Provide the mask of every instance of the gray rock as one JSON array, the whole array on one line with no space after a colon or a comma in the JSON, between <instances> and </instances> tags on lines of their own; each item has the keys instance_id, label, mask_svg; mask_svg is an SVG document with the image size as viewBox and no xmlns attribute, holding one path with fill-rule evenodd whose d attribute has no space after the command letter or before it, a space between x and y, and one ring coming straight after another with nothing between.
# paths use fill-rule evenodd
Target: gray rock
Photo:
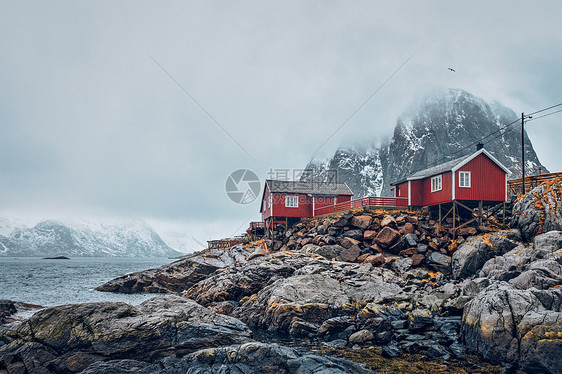
<instances>
[{"instance_id":1,"label":"gray rock","mask_svg":"<svg viewBox=\"0 0 562 374\"><path fill-rule=\"evenodd\" d=\"M114 279L96 288L97 291L125 293L174 293L183 291L212 274L226 263L212 263L203 261L201 257L194 257L180 260L156 269L152 269L125 275Z\"/></svg>"},{"instance_id":2,"label":"gray rock","mask_svg":"<svg viewBox=\"0 0 562 374\"><path fill-rule=\"evenodd\" d=\"M540 235L534 236L534 246L536 249L543 250L550 252L554 252L562 248L562 231L555 231L553 230Z\"/></svg>"},{"instance_id":3,"label":"gray rock","mask_svg":"<svg viewBox=\"0 0 562 374\"><path fill-rule=\"evenodd\" d=\"M421 244L421 243L417 245L417 251L420 253L425 253L427 250L428 246L425 244Z\"/></svg>"},{"instance_id":4,"label":"gray rock","mask_svg":"<svg viewBox=\"0 0 562 374\"><path fill-rule=\"evenodd\" d=\"M233 314L252 326L282 333L287 333L293 317L297 316L309 322L320 323L336 316L355 315L358 304L384 301L392 298L402 290L397 283L398 278L390 269L374 268L368 264L352 264L341 262L327 263L325 271L315 274L301 274L278 280L265 287L242 304ZM362 271L365 265L369 265L370 271L366 272Z\"/></svg>"},{"instance_id":5,"label":"gray rock","mask_svg":"<svg viewBox=\"0 0 562 374\"><path fill-rule=\"evenodd\" d=\"M493 284L484 291L480 293L465 307L461 329L462 339L468 350L494 363L510 362L524 368L539 369L546 372L558 372L562 364L562 356L553 353L560 349L560 340L551 338L562 335L562 314L560 309L562 305L562 291L556 289L542 292L549 292L552 298L560 301L550 304L554 309L547 309L531 290L522 290L516 289L503 282Z\"/></svg>"},{"instance_id":6,"label":"gray rock","mask_svg":"<svg viewBox=\"0 0 562 374\"><path fill-rule=\"evenodd\" d=\"M204 306L209 306L213 303L228 301L239 301L244 297L255 294L276 279L290 276L296 271L306 266L320 266L322 270L326 267L319 261L311 261L310 256L297 252L292 255L279 252L256 258L248 262L233 265L215 273L186 290L182 295L194 300ZM308 272L312 273L317 270L309 268ZM326 247L316 247L321 249Z\"/></svg>"},{"instance_id":7,"label":"gray rock","mask_svg":"<svg viewBox=\"0 0 562 374\"><path fill-rule=\"evenodd\" d=\"M451 260L450 256L445 255L439 252L432 252L428 259L430 263L439 265L444 266L449 266L451 262Z\"/></svg>"},{"instance_id":8,"label":"gray rock","mask_svg":"<svg viewBox=\"0 0 562 374\"><path fill-rule=\"evenodd\" d=\"M418 238L416 234L410 233L409 233L405 235L405 238L409 246L414 247L418 246L417 245Z\"/></svg>"},{"instance_id":9,"label":"gray rock","mask_svg":"<svg viewBox=\"0 0 562 374\"><path fill-rule=\"evenodd\" d=\"M374 334L369 330L364 329L356 332L351 335L348 339L350 345L359 344L365 343L370 341L374 338Z\"/></svg>"},{"instance_id":10,"label":"gray rock","mask_svg":"<svg viewBox=\"0 0 562 374\"><path fill-rule=\"evenodd\" d=\"M341 317L336 317L325 320L318 329L318 335L332 335L340 332L355 324L355 317L347 316L339 316Z\"/></svg>"},{"instance_id":11,"label":"gray rock","mask_svg":"<svg viewBox=\"0 0 562 374\"><path fill-rule=\"evenodd\" d=\"M427 259L430 267L434 268L434 269L443 273L444 274L450 274L451 270L451 257L443 254L439 252L432 252Z\"/></svg>"},{"instance_id":12,"label":"gray rock","mask_svg":"<svg viewBox=\"0 0 562 374\"><path fill-rule=\"evenodd\" d=\"M514 230L506 230L475 237L471 237L464 242L452 256L452 275L454 279L463 279L472 276L480 271L485 263L494 256L502 255L516 247L519 244L515 241L519 236L518 231Z\"/></svg>"},{"instance_id":13,"label":"gray rock","mask_svg":"<svg viewBox=\"0 0 562 374\"><path fill-rule=\"evenodd\" d=\"M337 339L327 342L323 342L322 345L328 347L335 348L339 348L344 347L347 345L347 341L344 339Z\"/></svg>"},{"instance_id":14,"label":"gray rock","mask_svg":"<svg viewBox=\"0 0 562 374\"><path fill-rule=\"evenodd\" d=\"M307 252L314 254L317 254L326 258L329 259L335 258L339 256L345 249L345 248L339 245L335 244L333 245L327 245L311 249Z\"/></svg>"},{"instance_id":15,"label":"gray rock","mask_svg":"<svg viewBox=\"0 0 562 374\"><path fill-rule=\"evenodd\" d=\"M363 230L359 229L355 229L351 230L345 231L344 236L347 237L358 240L362 240L364 235L363 232Z\"/></svg>"},{"instance_id":16,"label":"gray rock","mask_svg":"<svg viewBox=\"0 0 562 374\"><path fill-rule=\"evenodd\" d=\"M246 374L301 373L305 374L328 373L347 373L354 372L362 374L373 373L363 365L349 362L343 359L317 355L309 352L273 344L251 342L246 344L205 349L192 353L182 358L168 357L153 365L131 360L124 360L101 362L90 365L82 374L206 374L215 373Z\"/></svg>"},{"instance_id":17,"label":"gray rock","mask_svg":"<svg viewBox=\"0 0 562 374\"><path fill-rule=\"evenodd\" d=\"M562 180L551 185L547 184L543 184L535 188L514 204L512 216L512 226L521 230L522 235L525 240L530 241L537 235L541 233L556 230L562 230L562 206L560 203L560 190L562 186Z\"/></svg>"},{"instance_id":18,"label":"gray rock","mask_svg":"<svg viewBox=\"0 0 562 374\"><path fill-rule=\"evenodd\" d=\"M465 348L461 343L455 342L448 347L451 352L456 358L460 359L464 359L465 357L464 350Z\"/></svg>"},{"instance_id":19,"label":"gray rock","mask_svg":"<svg viewBox=\"0 0 562 374\"><path fill-rule=\"evenodd\" d=\"M487 278L474 278L476 279L466 280L463 284L463 295L472 297L476 295L490 285L490 280Z\"/></svg>"},{"instance_id":20,"label":"gray rock","mask_svg":"<svg viewBox=\"0 0 562 374\"><path fill-rule=\"evenodd\" d=\"M339 256L338 255L338 260L342 261L351 262L355 261L360 254L361 254L361 249L357 246L359 245L352 245L351 247L341 252Z\"/></svg>"},{"instance_id":21,"label":"gray rock","mask_svg":"<svg viewBox=\"0 0 562 374\"><path fill-rule=\"evenodd\" d=\"M398 357L400 355L400 351L396 345L387 345L382 348L382 352L383 357L392 358Z\"/></svg>"},{"instance_id":22,"label":"gray rock","mask_svg":"<svg viewBox=\"0 0 562 374\"><path fill-rule=\"evenodd\" d=\"M400 258L392 262L391 267L393 270L400 274L402 274L406 272L411 269L412 265L413 262L411 258L407 257L403 258Z\"/></svg>"},{"instance_id":23,"label":"gray rock","mask_svg":"<svg viewBox=\"0 0 562 374\"><path fill-rule=\"evenodd\" d=\"M527 289L533 287L540 289L548 289L556 286L562 284L562 265L555 261L551 260L542 260L531 263L527 270L509 281L510 284L519 289Z\"/></svg>"},{"instance_id":24,"label":"gray rock","mask_svg":"<svg viewBox=\"0 0 562 374\"><path fill-rule=\"evenodd\" d=\"M442 346L438 345L433 345L431 346L430 346L426 353L426 355L430 358L436 358L438 357L443 358L447 360L450 356L449 354Z\"/></svg>"},{"instance_id":25,"label":"gray rock","mask_svg":"<svg viewBox=\"0 0 562 374\"><path fill-rule=\"evenodd\" d=\"M157 373L161 371L160 365L150 364L146 362L127 359L121 360L99 361L90 365L84 370L79 373L82 374L135 374L140 372L147 373Z\"/></svg>"},{"instance_id":26,"label":"gray rock","mask_svg":"<svg viewBox=\"0 0 562 374\"><path fill-rule=\"evenodd\" d=\"M421 330L433 325L432 313L426 309L416 309L411 312L408 315L409 329L414 331Z\"/></svg>"},{"instance_id":27,"label":"gray rock","mask_svg":"<svg viewBox=\"0 0 562 374\"><path fill-rule=\"evenodd\" d=\"M46 371L48 367L56 372L79 372L96 361L126 358L146 362L153 362L171 354L182 355L205 347L250 342L251 332L247 326L239 320L215 313L188 299L170 295L151 299L137 306L133 306L123 303L92 303L57 306L39 311L28 320L3 333L1 339L6 342L0 349L0 367L7 367L8 372L13 371L22 364L27 366L29 362L35 362L35 372Z\"/></svg>"},{"instance_id":28,"label":"gray rock","mask_svg":"<svg viewBox=\"0 0 562 374\"><path fill-rule=\"evenodd\" d=\"M391 322L391 325L393 329L406 329L408 325L408 321L406 320L397 320Z\"/></svg>"}]
</instances>

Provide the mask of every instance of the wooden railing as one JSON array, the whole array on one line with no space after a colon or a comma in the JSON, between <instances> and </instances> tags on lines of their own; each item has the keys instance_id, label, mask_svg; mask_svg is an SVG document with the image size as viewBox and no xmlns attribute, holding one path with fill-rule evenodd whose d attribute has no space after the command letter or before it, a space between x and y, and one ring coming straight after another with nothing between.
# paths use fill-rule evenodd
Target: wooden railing
<instances>
[{"instance_id":1,"label":"wooden railing","mask_svg":"<svg viewBox=\"0 0 562 374\"><path fill-rule=\"evenodd\" d=\"M242 237L236 237L234 238L230 238L215 240L208 241L208 249L226 249L238 244L240 244L244 242L244 238Z\"/></svg>"},{"instance_id":2,"label":"wooden railing","mask_svg":"<svg viewBox=\"0 0 562 374\"><path fill-rule=\"evenodd\" d=\"M545 182L553 179L562 177L562 172L558 172L556 173L552 173L532 175L525 177L525 188L526 192L527 192ZM523 192L523 185L522 178L515 179L509 180L507 182L508 195L514 195L519 194Z\"/></svg>"},{"instance_id":3,"label":"wooden railing","mask_svg":"<svg viewBox=\"0 0 562 374\"><path fill-rule=\"evenodd\" d=\"M366 197L364 198L358 199L333 205L322 207L314 210L314 216L329 214L341 211L360 208L367 206L382 207L408 207L408 198L382 197Z\"/></svg>"},{"instance_id":4,"label":"wooden railing","mask_svg":"<svg viewBox=\"0 0 562 374\"><path fill-rule=\"evenodd\" d=\"M250 223L250 229L256 229L265 228L265 222L261 221L259 221L257 222L255 221Z\"/></svg>"}]
</instances>

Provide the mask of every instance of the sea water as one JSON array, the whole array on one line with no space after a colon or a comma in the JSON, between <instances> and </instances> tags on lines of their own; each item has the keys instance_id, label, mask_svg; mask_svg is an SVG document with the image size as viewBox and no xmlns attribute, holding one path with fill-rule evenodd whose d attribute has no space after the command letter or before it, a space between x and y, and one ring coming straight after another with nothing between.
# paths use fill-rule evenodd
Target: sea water
<instances>
[{"instance_id":1,"label":"sea water","mask_svg":"<svg viewBox=\"0 0 562 374\"><path fill-rule=\"evenodd\" d=\"M112 279L125 274L157 267L174 261L173 259L163 258L85 258L57 259L0 257L0 298L15 301L41 305L45 307L73 303L105 301L122 301L131 304L137 304L156 295L152 294L124 294L95 291L96 287Z\"/></svg>"}]
</instances>

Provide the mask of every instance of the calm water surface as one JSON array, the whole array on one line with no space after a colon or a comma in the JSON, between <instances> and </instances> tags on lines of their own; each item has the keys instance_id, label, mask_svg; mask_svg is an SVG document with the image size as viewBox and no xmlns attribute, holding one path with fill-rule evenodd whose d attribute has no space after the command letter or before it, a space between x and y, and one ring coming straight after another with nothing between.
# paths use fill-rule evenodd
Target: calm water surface
<instances>
[{"instance_id":1,"label":"calm water surface","mask_svg":"<svg viewBox=\"0 0 562 374\"><path fill-rule=\"evenodd\" d=\"M48 260L40 258L24 258L0 257L0 299L6 299L47 306L52 306L71 303L102 301L122 301L132 304L137 304L156 295L150 294L139 294L131 295L94 291L94 288L114 278L128 273L157 267L175 261L174 259L162 258L72 258L68 260Z\"/></svg>"}]
</instances>

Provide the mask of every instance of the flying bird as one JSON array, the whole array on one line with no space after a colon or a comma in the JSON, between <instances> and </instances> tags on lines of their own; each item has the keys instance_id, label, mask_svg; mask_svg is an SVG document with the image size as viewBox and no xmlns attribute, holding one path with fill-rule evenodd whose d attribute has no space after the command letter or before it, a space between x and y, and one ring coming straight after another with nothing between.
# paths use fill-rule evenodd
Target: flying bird
<instances>
[{"instance_id":1,"label":"flying bird","mask_svg":"<svg viewBox=\"0 0 562 374\"><path fill-rule=\"evenodd\" d=\"M456 72L454 69L449 67L448 70L453 71L451 72Z\"/></svg>"}]
</instances>

